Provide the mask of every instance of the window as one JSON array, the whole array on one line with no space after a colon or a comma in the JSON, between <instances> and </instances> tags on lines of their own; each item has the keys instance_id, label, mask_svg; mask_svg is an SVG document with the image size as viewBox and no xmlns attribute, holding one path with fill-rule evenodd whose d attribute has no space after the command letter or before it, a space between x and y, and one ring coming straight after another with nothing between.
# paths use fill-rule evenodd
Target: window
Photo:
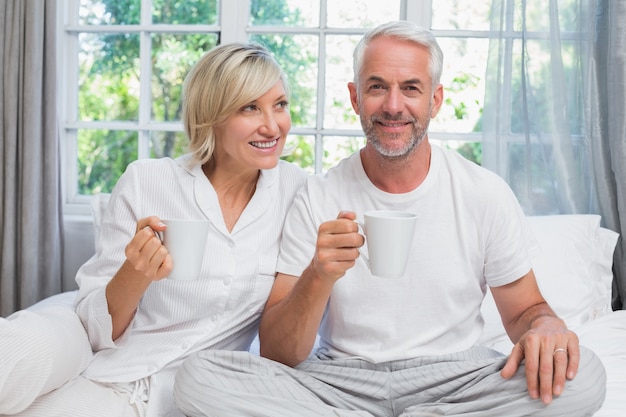
<instances>
[{"instance_id":1,"label":"window","mask_svg":"<svg viewBox=\"0 0 626 417\"><path fill-rule=\"evenodd\" d=\"M290 102L293 125L287 146L294 151L287 157L311 172L322 172L364 144L359 122L350 105L346 84L352 77L352 50L362 34L374 25L390 20L407 19L433 29L445 53L442 82L446 95L443 110L431 123L430 140L452 147L480 164L480 124L487 57L490 0L475 0L469 5L453 0L438 0L434 8L429 0L211 0L69 0L62 3L60 32L61 103L65 168L66 213L85 213L90 194L110 191L128 164L135 159L168 156L176 157L185 152L186 139L180 121L180 98L183 79L190 67L203 53L219 43L254 41L265 45L272 51L288 75L292 94Z\"/></svg>"}]
</instances>

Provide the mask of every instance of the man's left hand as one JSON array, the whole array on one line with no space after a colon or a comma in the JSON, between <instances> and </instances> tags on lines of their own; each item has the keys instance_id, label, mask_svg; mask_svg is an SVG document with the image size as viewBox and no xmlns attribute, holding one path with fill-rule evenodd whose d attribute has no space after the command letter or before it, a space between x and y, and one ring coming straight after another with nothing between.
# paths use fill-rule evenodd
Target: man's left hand
<instances>
[{"instance_id":1,"label":"man's left hand","mask_svg":"<svg viewBox=\"0 0 626 417\"><path fill-rule=\"evenodd\" d=\"M525 366L527 385L530 396L535 399L541 398L542 402L546 404L550 404L554 396L559 396L563 391L566 380L572 380L577 373L580 355L579 342L577 335L568 329L560 318L550 316L542 316L534 320L532 328L521 337L514 347L501 373L502 378L509 379L514 375L522 361L525 360Z\"/></svg>"}]
</instances>

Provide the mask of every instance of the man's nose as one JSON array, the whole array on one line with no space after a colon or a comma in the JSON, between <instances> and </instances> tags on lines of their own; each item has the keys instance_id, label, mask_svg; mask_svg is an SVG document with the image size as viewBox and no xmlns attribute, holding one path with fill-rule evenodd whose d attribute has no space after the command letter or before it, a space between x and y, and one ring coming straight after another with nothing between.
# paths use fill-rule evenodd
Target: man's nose
<instances>
[{"instance_id":1,"label":"man's nose","mask_svg":"<svg viewBox=\"0 0 626 417\"><path fill-rule=\"evenodd\" d=\"M392 114L396 114L402 111L403 103L403 97L400 90L395 88L390 88L387 93L385 97L384 105L384 110Z\"/></svg>"}]
</instances>

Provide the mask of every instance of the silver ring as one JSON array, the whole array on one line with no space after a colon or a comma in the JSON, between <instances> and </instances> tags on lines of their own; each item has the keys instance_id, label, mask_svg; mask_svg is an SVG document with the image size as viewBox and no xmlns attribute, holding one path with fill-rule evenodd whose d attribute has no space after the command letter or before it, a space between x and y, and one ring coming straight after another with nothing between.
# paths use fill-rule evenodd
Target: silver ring
<instances>
[{"instance_id":1,"label":"silver ring","mask_svg":"<svg viewBox=\"0 0 626 417\"><path fill-rule=\"evenodd\" d=\"M567 349L561 348L557 348L555 351L554 349L553 356L555 355L559 352L563 352L567 354Z\"/></svg>"}]
</instances>

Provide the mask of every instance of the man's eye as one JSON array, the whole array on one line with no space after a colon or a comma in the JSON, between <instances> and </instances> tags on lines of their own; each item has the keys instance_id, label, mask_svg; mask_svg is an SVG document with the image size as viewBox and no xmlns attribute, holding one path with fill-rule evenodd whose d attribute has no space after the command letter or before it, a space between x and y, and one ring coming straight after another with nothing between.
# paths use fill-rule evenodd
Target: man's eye
<instances>
[{"instance_id":1,"label":"man's eye","mask_svg":"<svg viewBox=\"0 0 626 417\"><path fill-rule=\"evenodd\" d=\"M422 91L418 86L410 85L405 87L404 86L403 92L404 90L404 94L408 97L418 97L422 95Z\"/></svg>"},{"instance_id":2,"label":"man's eye","mask_svg":"<svg viewBox=\"0 0 626 417\"><path fill-rule=\"evenodd\" d=\"M367 91L371 94L377 95L384 94L386 90L386 87L382 84L373 84L369 86Z\"/></svg>"}]
</instances>

